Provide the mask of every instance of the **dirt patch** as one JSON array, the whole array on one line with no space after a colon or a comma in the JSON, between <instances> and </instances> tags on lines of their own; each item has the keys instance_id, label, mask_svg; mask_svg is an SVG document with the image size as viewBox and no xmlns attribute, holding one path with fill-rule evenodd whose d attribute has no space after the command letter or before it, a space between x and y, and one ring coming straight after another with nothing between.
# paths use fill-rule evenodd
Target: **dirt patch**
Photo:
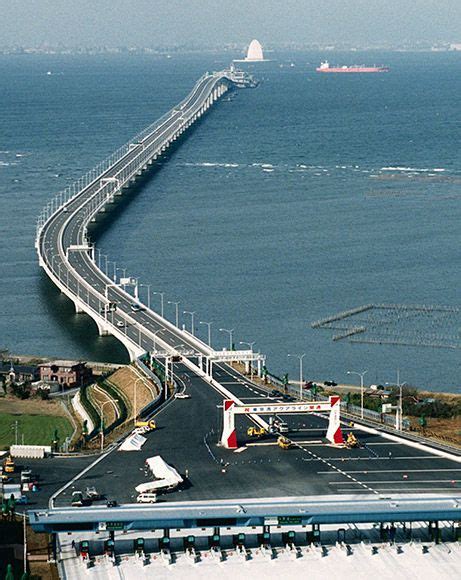
<instances>
[{"instance_id":1,"label":"dirt patch","mask_svg":"<svg viewBox=\"0 0 461 580\"><path fill-rule=\"evenodd\" d=\"M103 408L104 403L108 401L112 401L112 398L101 388L96 385L91 385L87 391L88 397L90 398L91 402L96 409L98 413L101 413L101 408L103 411L104 425L108 426L116 420L117 416L115 411L114 404L105 404Z\"/></svg>"},{"instance_id":2,"label":"dirt patch","mask_svg":"<svg viewBox=\"0 0 461 580\"><path fill-rule=\"evenodd\" d=\"M412 427L422 435L430 438L461 447L461 418L460 416L447 419L427 418L427 424L424 430L421 428L416 418L411 418Z\"/></svg>"},{"instance_id":3,"label":"dirt patch","mask_svg":"<svg viewBox=\"0 0 461 580\"><path fill-rule=\"evenodd\" d=\"M158 395L158 390L157 386L142 375L137 373L135 369L131 366L127 366L117 371L109 377L109 382L125 395L125 398L128 403L128 420L133 419L134 413L134 409L135 389L136 391L136 411L137 413Z\"/></svg>"},{"instance_id":4,"label":"dirt patch","mask_svg":"<svg viewBox=\"0 0 461 580\"><path fill-rule=\"evenodd\" d=\"M34 398L22 400L9 395L0 399L0 413L39 415L51 415L67 417L66 413L59 401L53 400L43 400L39 398Z\"/></svg>"}]
</instances>

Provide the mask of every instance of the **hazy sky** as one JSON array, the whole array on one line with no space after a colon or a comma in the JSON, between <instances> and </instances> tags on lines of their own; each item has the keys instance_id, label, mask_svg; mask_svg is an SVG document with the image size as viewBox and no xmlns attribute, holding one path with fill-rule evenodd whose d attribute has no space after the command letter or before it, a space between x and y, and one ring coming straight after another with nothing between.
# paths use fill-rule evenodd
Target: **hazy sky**
<instances>
[{"instance_id":1,"label":"hazy sky","mask_svg":"<svg viewBox=\"0 0 461 580\"><path fill-rule=\"evenodd\" d=\"M133 45L141 46L176 45L186 42L216 45L235 42L245 45L255 36L265 45L287 42L341 42L358 43L444 40L461 43L461 0L161 0L0 0L0 45L37 45L42 43L89 46L110 46Z\"/></svg>"}]
</instances>

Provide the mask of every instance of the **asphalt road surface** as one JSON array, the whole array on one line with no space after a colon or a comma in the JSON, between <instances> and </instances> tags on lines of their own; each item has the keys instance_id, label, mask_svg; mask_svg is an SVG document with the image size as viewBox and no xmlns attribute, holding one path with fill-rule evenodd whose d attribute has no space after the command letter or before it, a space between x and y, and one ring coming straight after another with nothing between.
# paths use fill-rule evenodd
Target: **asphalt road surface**
<instances>
[{"instance_id":1,"label":"asphalt road surface","mask_svg":"<svg viewBox=\"0 0 461 580\"><path fill-rule=\"evenodd\" d=\"M147 441L140 452L112 452L57 498L57 505L69 505L72 491L92 485L107 497L123 503L136 501L135 486L151 479L144 469L145 458L159 454L184 477L185 483L176 490L159 496L159 501L165 501L317 495L384 495L400 493L459 493L461 465L445 458L373 435L356 431L362 446L355 449L335 448L325 441L327 418L305 414L285 416L291 430L289 436L296 443L292 449L282 450L275 444L275 435L253 440L245 434L251 420L243 416L236 418L239 446L238 450L227 450L217 445L221 430L222 414L222 396L181 364L176 364L175 369L191 399L175 399L156 416L158 428L147 436ZM215 370L216 378L228 389L245 402L259 402L268 401L266 392L254 385L236 371L223 365Z\"/></svg>"}]
</instances>

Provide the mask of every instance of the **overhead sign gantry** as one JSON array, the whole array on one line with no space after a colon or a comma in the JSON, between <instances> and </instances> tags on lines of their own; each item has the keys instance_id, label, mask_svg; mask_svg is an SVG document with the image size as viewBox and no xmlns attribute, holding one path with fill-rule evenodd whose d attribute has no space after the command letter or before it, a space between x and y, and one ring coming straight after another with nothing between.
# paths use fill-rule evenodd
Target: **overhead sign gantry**
<instances>
[{"instance_id":1,"label":"overhead sign gantry","mask_svg":"<svg viewBox=\"0 0 461 580\"><path fill-rule=\"evenodd\" d=\"M238 448L235 424L235 414L252 415L270 415L329 412L329 422L326 437L333 445L343 445L344 441L340 425L340 396L330 396L328 401L324 402L273 403L268 404L248 405L238 404L233 400L230 399L224 400L223 411L223 430L221 439L221 443L225 448L234 449Z\"/></svg>"}]
</instances>

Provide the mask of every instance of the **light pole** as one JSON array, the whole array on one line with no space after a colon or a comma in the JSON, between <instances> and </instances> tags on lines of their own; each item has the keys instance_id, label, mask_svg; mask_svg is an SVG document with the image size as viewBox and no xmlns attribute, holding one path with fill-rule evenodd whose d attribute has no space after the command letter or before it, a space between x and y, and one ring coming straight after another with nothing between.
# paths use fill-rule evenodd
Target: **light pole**
<instances>
[{"instance_id":1,"label":"light pole","mask_svg":"<svg viewBox=\"0 0 461 580\"><path fill-rule=\"evenodd\" d=\"M103 257L105 260L105 267L104 271L107 277L107 269L108 259L108 255L100 254L100 257Z\"/></svg>"},{"instance_id":2,"label":"light pole","mask_svg":"<svg viewBox=\"0 0 461 580\"><path fill-rule=\"evenodd\" d=\"M116 262L108 259L107 264L112 264L113 266L113 277L112 277L114 282L116 282Z\"/></svg>"},{"instance_id":3,"label":"light pole","mask_svg":"<svg viewBox=\"0 0 461 580\"><path fill-rule=\"evenodd\" d=\"M160 295L161 314L162 319L164 316L164 292L160 292L156 291L158 292L153 292L154 295Z\"/></svg>"},{"instance_id":4,"label":"light pole","mask_svg":"<svg viewBox=\"0 0 461 580\"><path fill-rule=\"evenodd\" d=\"M398 417L398 420L396 420L396 426L397 430L402 431L403 429L403 386L407 385L407 382L400 383L400 372L397 368L397 383L396 385L399 391ZM386 383L384 384L392 386L392 383Z\"/></svg>"},{"instance_id":5,"label":"light pole","mask_svg":"<svg viewBox=\"0 0 461 580\"><path fill-rule=\"evenodd\" d=\"M189 314L191 317L191 333L194 337L194 317L196 313L195 311L183 311L183 314Z\"/></svg>"},{"instance_id":6,"label":"light pole","mask_svg":"<svg viewBox=\"0 0 461 580\"><path fill-rule=\"evenodd\" d=\"M154 353L156 350L156 340L155 340L158 333L160 333L163 329L159 328L161 329L156 330L153 334L153 345Z\"/></svg>"},{"instance_id":7,"label":"light pole","mask_svg":"<svg viewBox=\"0 0 461 580\"><path fill-rule=\"evenodd\" d=\"M178 301L168 301L168 305L169 304L175 305L176 319L176 327L180 328L179 327L179 306L180 302Z\"/></svg>"},{"instance_id":8,"label":"light pole","mask_svg":"<svg viewBox=\"0 0 461 580\"><path fill-rule=\"evenodd\" d=\"M151 303L150 299L150 295L151 291L150 292L151 284L139 284L139 286L143 287L147 287L148 291L148 295L147 293L148 298L147 303L148 309L150 309L150 303Z\"/></svg>"},{"instance_id":9,"label":"light pole","mask_svg":"<svg viewBox=\"0 0 461 580\"><path fill-rule=\"evenodd\" d=\"M300 369L300 383L299 387L300 391L299 392L299 397L301 401L303 398L303 393L302 389L303 383L303 359L306 355L306 353L305 353L301 355L295 355L289 354L286 356L291 357L297 358L299 359Z\"/></svg>"},{"instance_id":10,"label":"light pole","mask_svg":"<svg viewBox=\"0 0 461 580\"><path fill-rule=\"evenodd\" d=\"M250 348L252 355L253 353L253 347L256 341L249 342L241 341L238 343L242 345L246 345ZM253 376L253 365L251 360L249 365L250 369L250 379L252 382Z\"/></svg>"},{"instance_id":11,"label":"light pole","mask_svg":"<svg viewBox=\"0 0 461 580\"><path fill-rule=\"evenodd\" d=\"M118 267L116 269L118 273L118 271L122 271L123 272L123 276L121 277L125 278L126 276L126 272L127 268L122 268Z\"/></svg>"},{"instance_id":12,"label":"light pole","mask_svg":"<svg viewBox=\"0 0 461 580\"><path fill-rule=\"evenodd\" d=\"M103 451L104 445L104 420L103 409L105 405L110 403L111 404L118 402L118 399L112 399L103 402L100 408L101 410L101 451Z\"/></svg>"},{"instance_id":13,"label":"light pole","mask_svg":"<svg viewBox=\"0 0 461 580\"><path fill-rule=\"evenodd\" d=\"M219 331L221 332L225 332L229 334L229 350L232 351L233 343L233 335L234 329L230 329L220 328Z\"/></svg>"},{"instance_id":14,"label":"light pole","mask_svg":"<svg viewBox=\"0 0 461 580\"><path fill-rule=\"evenodd\" d=\"M134 418L133 416L134 422L135 427L136 425L137 411L137 385L139 381L143 381L144 380L143 377L138 377L135 382L134 393L134 401L133 412Z\"/></svg>"},{"instance_id":15,"label":"light pole","mask_svg":"<svg viewBox=\"0 0 461 580\"><path fill-rule=\"evenodd\" d=\"M211 346L211 328L212 322L200 321L199 320L199 324L204 324L208 326L208 345Z\"/></svg>"},{"instance_id":16,"label":"light pole","mask_svg":"<svg viewBox=\"0 0 461 580\"><path fill-rule=\"evenodd\" d=\"M353 371L347 371L347 374L354 374L361 377L360 378L361 382L360 386L361 390L361 419L365 418L364 417L364 381L363 379L364 375L369 371L365 370L361 372Z\"/></svg>"}]
</instances>

